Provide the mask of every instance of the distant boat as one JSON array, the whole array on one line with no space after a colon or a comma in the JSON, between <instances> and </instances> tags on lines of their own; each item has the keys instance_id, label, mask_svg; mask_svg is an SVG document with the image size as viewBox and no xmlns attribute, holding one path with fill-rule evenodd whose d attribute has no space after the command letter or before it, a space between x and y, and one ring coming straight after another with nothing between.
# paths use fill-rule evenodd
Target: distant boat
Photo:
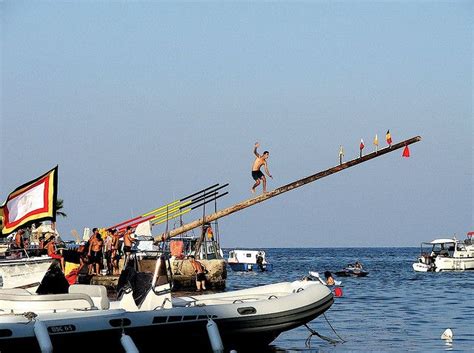
<instances>
[{"instance_id":1,"label":"distant boat","mask_svg":"<svg viewBox=\"0 0 474 353\"><path fill-rule=\"evenodd\" d=\"M227 262L233 271L261 271L261 272L273 270L273 265L267 262L265 252L261 250L248 250L236 249L230 251Z\"/></svg>"},{"instance_id":2,"label":"distant boat","mask_svg":"<svg viewBox=\"0 0 474 353\"><path fill-rule=\"evenodd\" d=\"M32 244L27 248L12 248L8 238L5 238L0 241L0 288L27 288L34 289L39 285L53 261L52 258L46 255L39 255L40 251L36 245Z\"/></svg>"},{"instance_id":3,"label":"distant boat","mask_svg":"<svg viewBox=\"0 0 474 353\"><path fill-rule=\"evenodd\" d=\"M421 243L421 253L416 262L412 264L414 271L419 272L429 272L433 271L437 272L446 271L455 271L474 270L474 241L472 238L474 232L467 233L467 238L464 242L459 240L455 237L451 238L447 238L435 239L430 242L425 242ZM429 246L432 247L428 250L425 246Z\"/></svg>"},{"instance_id":4,"label":"distant boat","mask_svg":"<svg viewBox=\"0 0 474 353\"><path fill-rule=\"evenodd\" d=\"M25 251L20 253L22 257L16 257L16 255L11 255L0 259L0 288L30 288L38 286L52 263L53 259L46 255L42 256L28 256L27 252Z\"/></svg>"},{"instance_id":5,"label":"distant boat","mask_svg":"<svg viewBox=\"0 0 474 353\"><path fill-rule=\"evenodd\" d=\"M335 276L336 275L340 277L363 277L367 276L369 272L363 270L362 265L358 266L350 264L347 265L347 266L340 271L335 272Z\"/></svg>"}]
</instances>

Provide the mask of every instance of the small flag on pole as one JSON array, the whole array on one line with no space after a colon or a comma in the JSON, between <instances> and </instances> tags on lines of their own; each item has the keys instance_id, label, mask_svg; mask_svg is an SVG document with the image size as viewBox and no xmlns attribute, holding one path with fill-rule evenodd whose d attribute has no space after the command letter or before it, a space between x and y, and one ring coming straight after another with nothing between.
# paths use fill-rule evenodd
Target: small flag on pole
<instances>
[{"instance_id":1,"label":"small flag on pole","mask_svg":"<svg viewBox=\"0 0 474 353\"><path fill-rule=\"evenodd\" d=\"M378 147L379 143L378 140L378 136L376 133L373 143L375 147L375 151L377 152L378 151Z\"/></svg>"},{"instance_id":2,"label":"small flag on pole","mask_svg":"<svg viewBox=\"0 0 474 353\"><path fill-rule=\"evenodd\" d=\"M409 145L406 145L403 151L402 156L402 157L406 157L406 158L410 157L410 152L408 146Z\"/></svg>"},{"instance_id":3,"label":"small flag on pole","mask_svg":"<svg viewBox=\"0 0 474 353\"><path fill-rule=\"evenodd\" d=\"M7 235L15 231L32 223L48 220L55 221L56 215L57 185L57 180L58 168L57 166L43 175L15 189L7 198L4 204L0 206L2 210L3 224L2 234Z\"/></svg>"},{"instance_id":4,"label":"small flag on pole","mask_svg":"<svg viewBox=\"0 0 474 353\"><path fill-rule=\"evenodd\" d=\"M340 145L339 154L339 159L341 165L342 163L342 162L344 154L344 150L342 145Z\"/></svg>"},{"instance_id":5,"label":"small flag on pole","mask_svg":"<svg viewBox=\"0 0 474 353\"><path fill-rule=\"evenodd\" d=\"M392 141L391 135L389 130L387 130L386 137L387 144L391 147Z\"/></svg>"},{"instance_id":6,"label":"small flag on pole","mask_svg":"<svg viewBox=\"0 0 474 353\"><path fill-rule=\"evenodd\" d=\"M361 139L360 146L360 157L362 157L362 151L365 146L364 143L363 139Z\"/></svg>"}]
</instances>

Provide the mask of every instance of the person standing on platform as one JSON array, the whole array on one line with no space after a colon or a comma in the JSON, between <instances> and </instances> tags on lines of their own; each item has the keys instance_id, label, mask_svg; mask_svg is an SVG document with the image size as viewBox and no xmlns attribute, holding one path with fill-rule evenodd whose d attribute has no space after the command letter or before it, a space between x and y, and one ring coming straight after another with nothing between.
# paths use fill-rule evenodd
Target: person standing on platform
<instances>
[{"instance_id":1,"label":"person standing on platform","mask_svg":"<svg viewBox=\"0 0 474 353\"><path fill-rule=\"evenodd\" d=\"M206 282L205 272L206 272L203 265L198 261L197 261L193 255L191 255L187 258L190 260L191 264L195 271L196 275L196 283L197 291L206 290L206 289L205 280Z\"/></svg>"},{"instance_id":2,"label":"person standing on platform","mask_svg":"<svg viewBox=\"0 0 474 353\"><path fill-rule=\"evenodd\" d=\"M134 242L136 242L136 239L132 237L132 231L131 226L128 226L124 235L123 239L124 247L123 245L124 257L124 267L125 267L128 261L131 254L131 250Z\"/></svg>"}]
</instances>

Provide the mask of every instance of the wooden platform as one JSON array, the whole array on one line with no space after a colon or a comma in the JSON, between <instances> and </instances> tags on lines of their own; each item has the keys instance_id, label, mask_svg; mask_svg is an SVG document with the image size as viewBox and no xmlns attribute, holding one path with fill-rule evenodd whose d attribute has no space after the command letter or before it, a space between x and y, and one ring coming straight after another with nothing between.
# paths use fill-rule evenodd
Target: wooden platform
<instances>
[{"instance_id":1,"label":"wooden platform","mask_svg":"<svg viewBox=\"0 0 474 353\"><path fill-rule=\"evenodd\" d=\"M189 261L184 259L185 260L172 260L170 261L172 269L173 281L173 290L194 290L196 287L194 270ZM225 289L227 275L226 262L222 259L218 259L214 260L199 260L205 267L208 271L206 278L206 285L208 289L220 290ZM90 284L103 285L109 290L116 291L119 275L106 275L104 276L92 276ZM139 271L144 272L153 273L156 260L141 259L139 263Z\"/></svg>"}]
</instances>

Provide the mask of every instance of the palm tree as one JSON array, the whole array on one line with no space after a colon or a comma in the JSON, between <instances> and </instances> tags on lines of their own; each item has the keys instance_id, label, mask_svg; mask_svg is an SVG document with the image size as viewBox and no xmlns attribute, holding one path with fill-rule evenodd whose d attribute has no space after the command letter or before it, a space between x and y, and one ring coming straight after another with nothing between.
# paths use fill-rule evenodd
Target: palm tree
<instances>
[{"instance_id":1,"label":"palm tree","mask_svg":"<svg viewBox=\"0 0 474 353\"><path fill-rule=\"evenodd\" d=\"M67 214L61 211L63 208L63 199L59 199L59 197L56 201L56 215L59 216L66 218L67 216Z\"/></svg>"}]
</instances>

